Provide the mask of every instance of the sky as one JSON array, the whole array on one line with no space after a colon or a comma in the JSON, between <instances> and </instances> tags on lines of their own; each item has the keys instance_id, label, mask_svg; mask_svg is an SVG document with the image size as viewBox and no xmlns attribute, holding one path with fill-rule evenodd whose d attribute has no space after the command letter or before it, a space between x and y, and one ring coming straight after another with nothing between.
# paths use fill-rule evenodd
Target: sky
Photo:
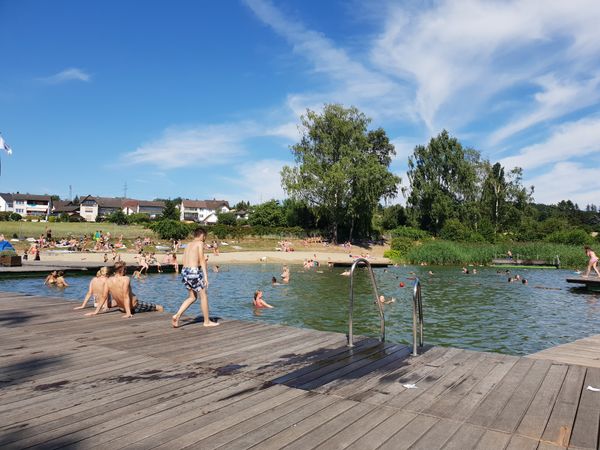
<instances>
[{"instance_id":1,"label":"sky","mask_svg":"<svg viewBox=\"0 0 600 450\"><path fill-rule=\"evenodd\" d=\"M1 153L0 192L71 195L125 196L138 199L171 198L245 200L253 204L284 197L279 174L282 166L295 164L290 146L299 141L301 116L308 110L320 111L327 102L356 107L371 118L370 128L383 127L397 149L391 168L407 185L407 161L416 145L424 145L443 129L491 162L523 169L523 184L535 187L534 201L549 204L569 199L584 207L600 203L600 4L597 0L509 1L446 0L396 1L318 0L126 1L73 1L0 0L0 132L14 154ZM405 203L401 194L394 202Z\"/></svg>"}]
</instances>

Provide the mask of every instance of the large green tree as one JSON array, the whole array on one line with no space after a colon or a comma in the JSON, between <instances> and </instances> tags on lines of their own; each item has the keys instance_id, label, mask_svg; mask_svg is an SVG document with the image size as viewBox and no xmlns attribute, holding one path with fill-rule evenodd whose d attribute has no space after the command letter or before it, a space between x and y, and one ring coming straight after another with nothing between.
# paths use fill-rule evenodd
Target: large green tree
<instances>
[{"instance_id":1,"label":"large green tree","mask_svg":"<svg viewBox=\"0 0 600 450\"><path fill-rule=\"evenodd\" d=\"M253 206L248 219L249 224L254 226L277 227L286 226L286 220L283 208L277 200L271 200L261 204Z\"/></svg>"},{"instance_id":2,"label":"large green tree","mask_svg":"<svg viewBox=\"0 0 600 450\"><path fill-rule=\"evenodd\" d=\"M478 175L477 170L480 158L479 152L471 149L465 149L456 138L451 137L445 129L437 136L431 139L427 146L416 146L413 153L408 162L408 175L410 187L407 191L408 195L407 201L414 219L422 229L438 234L442 228L446 220L453 218L468 221L477 220L478 213L475 203L477 196Z\"/></svg>"},{"instance_id":3,"label":"large green tree","mask_svg":"<svg viewBox=\"0 0 600 450\"><path fill-rule=\"evenodd\" d=\"M389 171L389 165L396 152L383 129L367 131L370 119L354 107L346 108L337 104L326 104L322 113L309 110L301 119L301 140L291 147L296 163L295 167L284 166L281 173L283 188L292 199L303 201L314 210L317 219L322 219L330 225L332 239L337 242L339 228L343 226L351 240L355 231L359 234L366 234L370 229L374 211L381 198L390 198L396 195L400 178Z\"/></svg>"}]
</instances>

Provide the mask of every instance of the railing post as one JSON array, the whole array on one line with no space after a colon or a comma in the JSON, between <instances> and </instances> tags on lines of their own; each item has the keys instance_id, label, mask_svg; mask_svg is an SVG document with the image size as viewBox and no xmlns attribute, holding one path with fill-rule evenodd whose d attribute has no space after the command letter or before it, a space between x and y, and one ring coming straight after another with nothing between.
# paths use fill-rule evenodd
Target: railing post
<instances>
[{"instance_id":1,"label":"railing post","mask_svg":"<svg viewBox=\"0 0 600 450\"><path fill-rule=\"evenodd\" d=\"M423 313L422 309L421 286L419 278L417 276L413 290L413 349L412 356L418 356L418 347L423 347Z\"/></svg>"}]
</instances>

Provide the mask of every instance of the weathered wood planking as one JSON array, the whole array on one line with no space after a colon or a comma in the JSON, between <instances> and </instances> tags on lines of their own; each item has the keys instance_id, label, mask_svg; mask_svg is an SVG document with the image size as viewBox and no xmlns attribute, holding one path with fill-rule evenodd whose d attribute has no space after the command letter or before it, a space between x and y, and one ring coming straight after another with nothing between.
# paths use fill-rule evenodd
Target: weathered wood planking
<instances>
[{"instance_id":1,"label":"weathered wood planking","mask_svg":"<svg viewBox=\"0 0 600 450\"><path fill-rule=\"evenodd\" d=\"M599 439L600 393L585 389L588 385L600 387L600 370L539 357L520 357L428 346L419 357L411 357L408 346L360 338L351 350L342 334L231 320L222 321L219 327L207 329L189 318L179 330L171 329L168 314L145 313L125 321L117 311L89 319L73 309L74 303L58 299L0 293L0 426L0 448L30 448L208 448L371 449L434 449L438 448L475 449L597 448ZM573 352L580 360L587 348L578 341ZM600 346L600 335L588 340Z\"/></svg>"},{"instance_id":2,"label":"weathered wood planking","mask_svg":"<svg viewBox=\"0 0 600 450\"><path fill-rule=\"evenodd\" d=\"M574 365L580 365L590 367L600 368L600 335L595 335L589 337L577 340L573 342L560 345L553 347L528 355L528 358L547 360Z\"/></svg>"}]
</instances>

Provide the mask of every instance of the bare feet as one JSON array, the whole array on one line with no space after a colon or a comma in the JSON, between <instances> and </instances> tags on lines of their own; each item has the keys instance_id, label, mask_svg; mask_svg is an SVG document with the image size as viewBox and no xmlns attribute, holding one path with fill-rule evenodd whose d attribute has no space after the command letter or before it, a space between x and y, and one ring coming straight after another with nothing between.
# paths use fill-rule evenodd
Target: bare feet
<instances>
[{"instance_id":1,"label":"bare feet","mask_svg":"<svg viewBox=\"0 0 600 450\"><path fill-rule=\"evenodd\" d=\"M78 307L75 307L72 309L77 310L85 308L82 306L76 306Z\"/></svg>"},{"instance_id":2,"label":"bare feet","mask_svg":"<svg viewBox=\"0 0 600 450\"><path fill-rule=\"evenodd\" d=\"M89 313L85 313L84 316L91 316L96 315L95 312L87 312Z\"/></svg>"},{"instance_id":3,"label":"bare feet","mask_svg":"<svg viewBox=\"0 0 600 450\"><path fill-rule=\"evenodd\" d=\"M121 317L123 318L131 318L134 316L131 314L126 314Z\"/></svg>"},{"instance_id":4,"label":"bare feet","mask_svg":"<svg viewBox=\"0 0 600 450\"><path fill-rule=\"evenodd\" d=\"M204 325L206 327L211 327L221 325L217 322L214 322L209 320L207 323L205 320Z\"/></svg>"},{"instance_id":5,"label":"bare feet","mask_svg":"<svg viewBox=\"0 0 600 450\"><path fill-rule=\"evenodd\" d=\"M178 322L178 318L176 316L172 316L172 320L171 320L173 328L178 328L179 326Z\"/></svg>"}]
</instances>

